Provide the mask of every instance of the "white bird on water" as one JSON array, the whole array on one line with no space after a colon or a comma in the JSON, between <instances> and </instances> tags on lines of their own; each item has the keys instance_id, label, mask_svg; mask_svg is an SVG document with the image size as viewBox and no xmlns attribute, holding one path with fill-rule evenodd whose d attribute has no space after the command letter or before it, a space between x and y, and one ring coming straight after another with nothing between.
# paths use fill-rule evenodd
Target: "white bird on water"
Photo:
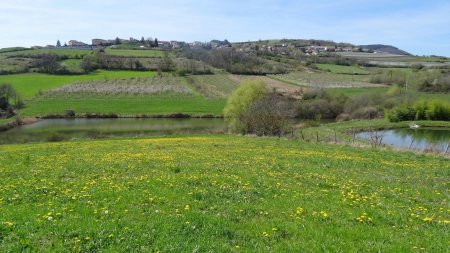
<instances>
[{"instance_id":1,"label":"white bird on water","mask_svg":"<svg viewBox=\"0 0 450 253\"><path fill-rule=\"evenodd\" d=\"M412 129L416 129L420 127L420 126L414 123L412 124L411 124L408 126Z\"/></svg>"}]
</instances>

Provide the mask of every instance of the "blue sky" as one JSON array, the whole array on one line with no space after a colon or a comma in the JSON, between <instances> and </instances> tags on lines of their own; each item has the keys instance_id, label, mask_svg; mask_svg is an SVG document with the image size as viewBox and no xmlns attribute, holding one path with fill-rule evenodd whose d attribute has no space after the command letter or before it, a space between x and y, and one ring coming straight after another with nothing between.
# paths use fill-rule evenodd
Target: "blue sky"
<instances>
[{"instance_id":1,"label":"blue sky","mask_svg":"<svg viewBox=\"0 0 450 253\"><path fill-rule=\"evenodd\" d=\"M219 1L193 0L188 1L174 0L160 0L156 1L130 0L0 0L0 47L25 46L55 44L58 38L63 42L73 39L89 42L93 38L108 38L151 37L163 40L206 41L213 39L227 39L231 41L246 41L250 40L284 38L324 39L357 44L389 44L419 55L429 55L433 54L450 56L450 1L445 0L399 0L395 1L379 0L375 1L355 0L307 0L283 0L239 1L235 0Z\"/></svg>"}]
</instances>

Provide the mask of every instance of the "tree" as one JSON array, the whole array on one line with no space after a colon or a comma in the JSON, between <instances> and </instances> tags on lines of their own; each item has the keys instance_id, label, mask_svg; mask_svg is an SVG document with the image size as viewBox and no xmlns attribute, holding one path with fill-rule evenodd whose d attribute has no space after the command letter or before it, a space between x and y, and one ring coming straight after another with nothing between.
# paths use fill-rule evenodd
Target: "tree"
<instances>
[{"instance_id":1,"label":"tree","mask_svg":"<svg viewBox=\"0 0 450 253\"><path fill-rule=\"evenodd\" d=\"M266 84L260 79L253 80L249 80L243 81L239 87L231 94L227 101L226 105L224 109L224 115L227 120L235 130L241 131L245 131L245 120L243 120L243 117L251 106L253 106L256 102L261 100L267 95L267 91Z\"/></svg>"},{"instance_id":2,"label":"tree","mask_svg":"<svg viewBox=\"0 0 450 253\"><path fill-rule=\"evenodd\" d=\"M59 69L60 65L58 62L59 58L57 55L53 54L42 54L36 63L37 67L41 70L40 71L47 73L55 73Z\"/></svg>"},{"instance_id":3,"label":"tree","mask_svg":"<svg viewBox=\"0 0 450 253\"><path fill-rule=\"evenodd\" d=\"M85 56L80 64L80 66L86 74L96 69L97 68L97 64L94 58L94 57L88 55L86 56Z\"/></svg>"},{"instance_id":4,"label":"tree","mask_svg":"<svg viewBox=\"0 0 450 253\"><path fill-rule=\"evenodd\" d=\"M56 47L61 47L61 43L60 40L57 40Z\"/></svg>"},{"instance_id":5,"label":"tree","mask_svg":"<svg viewBox=\"0 0 450 253\"><path fill-rule=\"evenodd\" d=\"M143 44L145 44L145 40L143 36L142 37L140 42Z\"/></svg>"},{"instance_id":6,"label":"tree","mask_svg":"<svg viewBox=\"0 0 450 253\"><path fill-rule=\"evenodd\" d=\"M280 136L287 132L288 124L288 117L287 115L288 107L277 94L270 94L265 97L257 101L251 105L241 117L240 120L243 126L242 132L246 134L255 134L258 136L262 136L273 135Z\"/></svg>"},{"instance_id":7,"label":"tree","mask_svg":"<svg viewBox=\"0 0 450 253\"><path fill-rule=\"evenodd\" d=\"M157 47L159 47L159 43L157 38L155 38L154 42L154 46Z\"/></svg>"},{"instance_id":8,"label":"tree","mask_svg":"<svg viewBox=\"0 0 450 253\"><path fill-rule=\"evenodd\" d=\"M9 84L2 84L0 85L0 117L10 117L14 115L14 107L10 104L11 100L16 100L16 104L20 103L19 102L17 99L17 95L13 87ZM3 111L6 113L2 113L1 111Z\"/></svg>"},{"instance_id":9,"label":"tree","mask_svg":"<svg viewBox=\"0 0 450 253\"><path fill-rule=\"evenodd\" d=\"M120 39L117 37L116 37L115 41L115 45L120 45L121 43Z\"/></svg>"}]
</instances>

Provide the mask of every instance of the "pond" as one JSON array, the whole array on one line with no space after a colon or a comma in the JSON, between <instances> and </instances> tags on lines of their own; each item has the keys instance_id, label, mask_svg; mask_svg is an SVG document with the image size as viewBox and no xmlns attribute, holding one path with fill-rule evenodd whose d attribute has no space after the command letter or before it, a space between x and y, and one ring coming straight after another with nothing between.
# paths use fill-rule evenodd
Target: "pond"
<instances>
[{"instance_id":1,"label":"pond","mask_svg":"<svg viewBox=\"0 0 450 253\"><path fill-rule=\"evenodd\" d=\"M107 119L92 119L79 118L75 119L50 119L42 120L32 124L17 127L0 133L0 144L37 142L48 141L60 141L78 139L89 139L113 137L132 137L162 135L187 134L196 134L221 133L227 131L227 125L223 119L197 119L193 118L187 119L181 119L147 118L143 119L129 118Z\"/></svg>"},{"instance_id":2,"label":"pond","mask_svg":"<svg viewBox=\"0 0 450 253\"><path fill-rule=\"evenodd\" d=\"M385 130L380 131L366 132L362 132L356 135L359 138L370 140L374 135L382 136L382 143L388 145L400 148L407 148L422 150L426 149L430 149L436 150L441 152L445 152L449 144L450 138L450 128L420 128L416 129L404 128L399 129Z\"/></svg>"}]
</instances>

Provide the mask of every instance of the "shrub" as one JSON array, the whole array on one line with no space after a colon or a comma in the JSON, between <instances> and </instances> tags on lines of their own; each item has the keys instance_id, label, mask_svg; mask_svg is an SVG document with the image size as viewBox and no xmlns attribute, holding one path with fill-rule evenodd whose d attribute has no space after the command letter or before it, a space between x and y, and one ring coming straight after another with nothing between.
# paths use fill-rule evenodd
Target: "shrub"
<instances>
[{"instance_id":1,"label":"shrub","mask_svg":"<svg viewBox=\"0 0 450 253\"><path fill-rule=\"evenodd\" d=\"M376 107L372 106L367 106L358 109L351 114L352 118L365 119L371 119L378 118L380 115L381 114Z\"/></svg>"},{"instance_id":2,"label":"shrub","mask_svg":"<svg viewBox=\"0 0 450 253\"><path fill-rule=\"evenodd\" d=\"M74 117L75 116L75 112L73 110L69 109L65 110L65 114L64 112L65 117Z\"/></svg>"},{"instance_id":3,"label":"shrub","mask_svg":"<svg viewBox=\"0 0 450 253\"><path fill-rule=\"evenodd\" d=\"M234 130L243 134L255 134L259 136L274 135L281 136L287 132L288 124L288 118L292 102L280 95L268 93L265 83L259 79L252 80L244 81L239 88L232 93L228 100L224 110L224 116L231 124Z\"/></svg>"},{"instance_id":4,"label":"shrub","mask_svg":"<svg viewBox=\"0 0 450 253\"><path fill-rule=\"evenodd\" d=\"M412 105L408 105L404 104L396 107L386 113L387 118L392 122L406 121L415 120L437 120L450 121L450 104L441 101L435 100L430 102L424 101L419 101Z\"/></svg>"},{"instance_id":5,"label":"shrub","mask_svg":"<svg viewBox=\"0 0 450 253\"><path fill-rule=\"evenodd\" d=\"M224 117L231 123L232 127L237 130L243 128L241 120L243 116L252 105L258 101L264 98L267 94L267 90L266 85L262 80L258 79L248 80L243 81L239 87L232 93L228 99L224 109Z\"/></svg>"},{"instance_id":6,"label":"shrub","mask_svg":"<svg viewBox=\"0 0 450 253\"><path fill-rule=\"evenodd\" d=\"M321 115L321 119L335 119L338 115L342 113L342 105L334 101L329 101L325 99L315 99L313 100L307 100L300 103L299 105L297 117L305 119L315 119L316 115Z\"/></svg>"},{"instance_id":7,"label":"shrub","mask_svg":"<svg viewBox=\"0 0 450 253\"><path fill-rule=\"evenodd\" d=\"M243 133L248 134L255 134L259 136L273 135L280 136L287 132L288 124L285 105L278 100L276 95L270 95L252 104L246 112L241 116L240 120L243 124Z\"/></svg>"}]
</instances>

